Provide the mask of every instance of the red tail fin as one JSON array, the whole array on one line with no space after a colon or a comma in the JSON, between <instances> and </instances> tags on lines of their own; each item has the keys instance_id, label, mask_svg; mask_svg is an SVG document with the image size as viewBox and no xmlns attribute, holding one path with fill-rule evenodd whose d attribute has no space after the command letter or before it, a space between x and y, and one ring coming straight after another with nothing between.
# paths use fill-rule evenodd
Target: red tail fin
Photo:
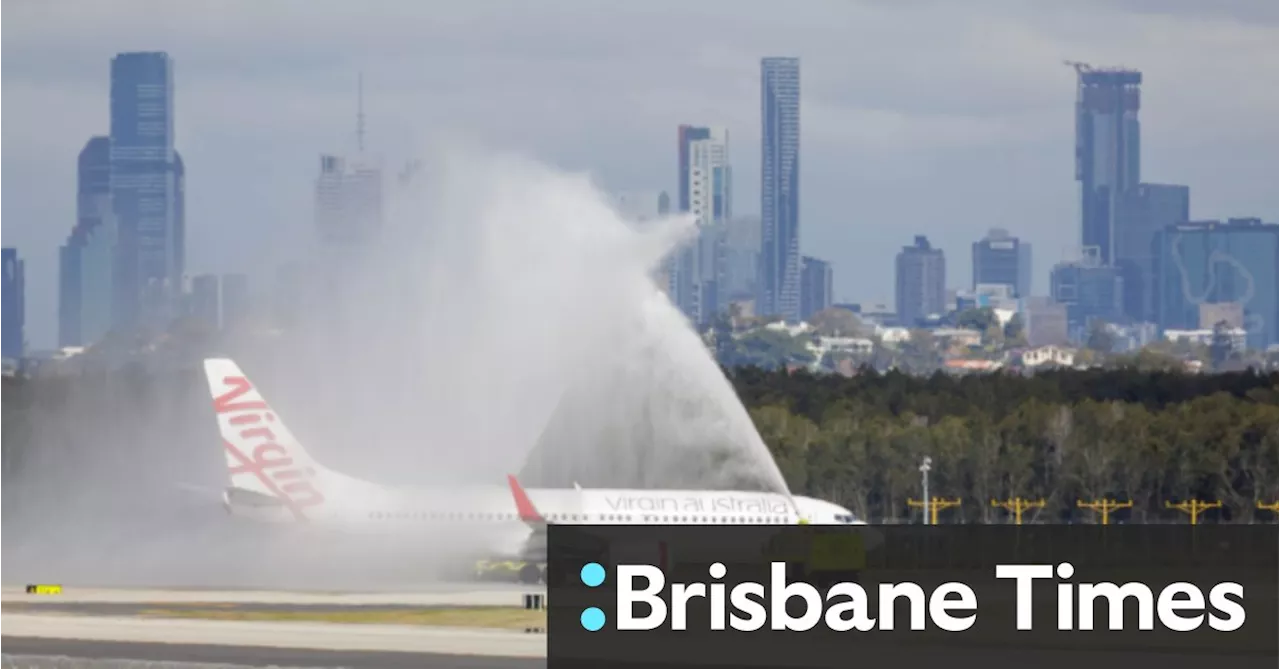
<instances>
[{"instance_id":1,"label":"red tail fin","mask_svg":"<svg viewBox=\"0 0 1280 669\"><path fill-rule=\"evenodd\" d=\"M544 523L546 522L542 515L537 511L527 494L521 486L514 475L508 475L508 481L517 509L520 519L528 523Z\"/></svg>"}]
</instances>

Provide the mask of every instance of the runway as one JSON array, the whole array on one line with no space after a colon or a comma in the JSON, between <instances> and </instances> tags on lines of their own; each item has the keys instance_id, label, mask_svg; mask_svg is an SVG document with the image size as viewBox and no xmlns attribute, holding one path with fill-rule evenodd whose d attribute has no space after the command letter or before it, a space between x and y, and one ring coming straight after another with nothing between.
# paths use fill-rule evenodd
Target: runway
<instances>
[{"instance_id":1,"label":"runway","mask_svg":"<svg viewBox=\"0 0 1280 669\"><path fill-rule=\"evenodd\" d=\"M270 665L304 667L544 667L546 662L546 634L482 628L288 621L209 620L139 616L144 609L161 605L177 608L205 605L240 610L294 611L321 608L328 610L453 607L521 607L524 593L546 593L541 589L492 586L439 588L430 592L386 593L183 590L128 590L97 588L68 588L60 595L34 595L10 586L3 589L3 651L7 658L17 655L74 658L234 664L249 667Z\"/></svg>"},{"instance_id":2,"label":"runway","mask_svg":"<svg viewBox=\"0 0 1280 669\"><path fill-rule=\"evenodd\" d=\"M66 586L60 595L39 595L26 593L24 587L4 586L0 595L5 603L20 602L36 605L55 604L60 605L98 603L229 603L282 605L379 606L521 606L524 594L546 594L546 587L468 583L464 584L437 584L424 589L387 592L251 590L127 588L101 588Z\"/></svg>"},{"instance_id":3,"label":"runway","mask_svg":"<svg viewBox=\"0 0 1280 669\"><path fill-rule=\"evenodd\" d=\"M6 658L17 656L22 659L38 656L40 666L78 666L73 664L59 664L56 659L123 660L153 662L197 663L192 668L215 663L221 669L234 669L230 665L238 667L341 667L353 669L540 669L546 666L545 658L509 658L420 653L362 651L332 651L309 649L249 647L220 645L140 643L27 638L4 636L1 640ZM179 666L171 666L167 669L186 669Z\"/></svg>"}]
</instances>

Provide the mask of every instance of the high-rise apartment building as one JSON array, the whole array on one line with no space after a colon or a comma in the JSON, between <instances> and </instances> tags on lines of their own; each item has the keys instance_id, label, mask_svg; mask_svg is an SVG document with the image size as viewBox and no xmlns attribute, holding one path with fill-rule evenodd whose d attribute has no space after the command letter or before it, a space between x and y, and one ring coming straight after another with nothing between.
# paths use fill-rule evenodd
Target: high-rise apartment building
<instances>
[{"instance_id":1,"label":"high-rise apartment building","mask_svg":"<svg viewBox=\"0 0 1280 669\"><path fill-rule=\"evenodd\" d=\"M760 263L761 277L761 292L757 314L781 317L792 322L800 321L800 274L801 270L799 216L800 137L800 64L798 58L775 58L763 58L761 65L762 143L761 200L762 234Z\"/></svg>"},{"instance_id":2,"label":"high-rise apartment building","mask_svg":"<svg viewBox=\"0 0 1280 669\"><path fill-rule=\"evenodd\" d=\"M947 309L946 274L945 258L941 249L933 248L925 236L916 236L913 245L905 246L896 258L896 286L895 295L897 318L901 325L912 327L921 319L934 315L944 314Z\"/></svg>"},{"instance_id":3,"label":"high-rise apartment building","mask_svg":"<svg viewBox=\"0 0 1280 669\"><path fill-rule=\"evenodd\" d=\"M1251 348L1263 348L1277 343L1280 302L1278 264L1279 226L1256 219L1231 219L1226 221L1201 221L1168 226L1156 234L1153 242L1155 278L1153 296L1157 324L1164 329L1194 329L1200 326L1200 306L1206 304L1238 303L1241 307L1248 344Z\"/></svg>"},{"instance_id":4,"label":"high-rise apartment building","mask_svg":"<svg viewBox=\"0 0 1280 669\"><path fill-rule=\"evenodd\" d=\"M706 324L719 311L723 284L726 223L732 215L732 176L730 164L728 131L723 128L684 126L678 128L679 186L679 206L682 213L692 214L696 219L697 237L693 242L676 253L671 265L669 293L677 305L694 324Z\"/></svg>"},{"instance_id":5,"label":"high-rise apartment building","mask_svg":"<svg viewBox=\"0 0 1280 669\"><path fill-rule=\"evenodd\" d=\"M833 301L833 272L829 262L805 255L802 259L801 302L801 314L803 319L808 319L817 313L830 307Z\"/></svg>"},{"instance_id":6,"label":"high-rise apartment building","mask_svg":"<svg viewBox=\"0 0 1280 669\"><path fill-rule=\"evenodd\" d=\"M1153 299L1154 272L1154 257L1153 242L1156 234L1169 226L1187 222L1189 218L1189 190L1188 186L1141 183L1120 196L1116 211L1114 266L1118 268L1124 281L1123 309L1125 314L1130 320L1155 322L1155 307Z\"/></svg>"},{"instance_id":7,"label":"high-rise apartment building","mask_svg":"<svg viewBox=\"0 0 1280 669\"><path fill-rule=\"evenodd\" d=\"M173 60L164 52L137 52L118 54L111 63L110 142L109 156L111 201L118 228L115 276L115 325L124 328L142 326L167 327L181 294L184 261L183 168L174 148L174 99Z\"/></svg>"},{"instance_id":8,"label":"high-rise apartment building","mask_svg":"<svg viewBox=\"0 0 1280 669\"><path fill-rule=\"evenodd\" d=\"M1001 229L992 229L985 238L972 244L972 270L973 276L972 289L977 290L979 285L1004 285L1009 287L1015 297L1024 298L1030 296L1031 272L1031 245Z\"/></svg>"},{"instance_id":9,"label":"high-rise apartment building","mask_svg":"<svg viewBox=\"0 0 1280 669\"><path fill-rule=\"evenodd\" d=\"M15 248L5 247L0 252L0 302L4 311L0 316L2 323L0 335L0 347L4 359L20 359L24 356L25 342L25 296L24 263L19 257Z\"/></svg>"},{"instance_id":10,"label":"high-rise apartment building","mask_svg":"<svg viewBox=\"0 0 1280 669\"><path fill-rule=\"evenodd\" d=\"M1116 213L1120 196L1140 182L1140 131L1139 120L1141 72L1124 69L1096 69L1084 64L1075 64L1077 73L1076 140L1075 154L1076 178L1081 184L1081 246L1095 248L1102 264L1111 264L1114 258Z\"/></svg>"}]
</instances>

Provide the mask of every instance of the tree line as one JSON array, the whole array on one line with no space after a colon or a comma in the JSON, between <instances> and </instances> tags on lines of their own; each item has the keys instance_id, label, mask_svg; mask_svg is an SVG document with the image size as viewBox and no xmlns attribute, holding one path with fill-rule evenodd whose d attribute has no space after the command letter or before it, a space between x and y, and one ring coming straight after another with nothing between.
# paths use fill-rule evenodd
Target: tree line
<instances>
[{"instance_id":1,"label":"tree line","mask_svg":"<svg viewBox=\"0 0 1280 669\"><path fill-rule=\"evenodd\" d=\"M1028 376L1004 374L918 377L896 372L880 374L868 369L853 377L741 368L726 371L793 491L840 502L865 519L906 520L920 515L907 502L922 497L920 463L926 455L932 459L929 484L932 497L960 500L959 506L939 512L939 522L1005 522L1010 512L992 506L992 500L1044 499L1044 507L1025 513L1024 522L1094 522L1095 512L1077 507L1078 500L1108 499L1132 503L1132 508L1116 514L1111 522L1187 522L1187 516L1165 505L1189 500L1220 501L1223 507L1201 517L1200 522L1273 521L1275 513L1257 507L1277 501L1277 425L1277 375L1246 372L1207 375L1115 369L1059 370Z\"/></svg>"},{"instance_id":2,"label":"tree line","mask_svg":"<svg viewBox=\"0 0 1280 669\"><path fill-rule=\"evenodd\" d=\"M1111 499L1132 504L1112 521L1142 523L1187 522L1187 517L1165 504L1190 500L1221 501L1222 508L1204 514L1200 522L1275 521L1275 513L1257 507L1277 500L1278 375L1249 372L1206 374L1130 369L1055 370L1028 376L1005 374L924 377L865 369L853 377L742 367L724 370L793 492L838 502L869 521L916 521L921 513L907 502L921 497L920 460L931 457L930 492L936 498L961 500L959 506L940 512L940 522L1006 522L1010 512L992 507L991 500L1044 499L1045 505L1024 515L1027 522L1094 522L1096 513L1076 507L1079 500ZM76 421L87 396L111 397L110 420L94 419L96 440L134 443L139 434L111 437L110 430L141 429L184 407L178 443L201 444L209 438L206 418L199 410L207 400L198 371L192 370L164 380L133 367L105 376L3 379L3 460L6 479L21 463Z\"/></svg>"}]
</instances>

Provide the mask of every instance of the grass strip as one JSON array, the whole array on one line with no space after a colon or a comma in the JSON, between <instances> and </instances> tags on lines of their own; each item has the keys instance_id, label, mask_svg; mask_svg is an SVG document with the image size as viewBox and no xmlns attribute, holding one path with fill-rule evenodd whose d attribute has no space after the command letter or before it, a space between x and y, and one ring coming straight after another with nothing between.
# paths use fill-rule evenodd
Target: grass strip
<instances>
[{"instance_id":1,"label":"grass strip","mask_svg":"<svg viewBox=\"0 0 1280 669\"><path fill-rule=\"evenodd\" d=\"M190 609L153 608L139 611L139 615L155 617L220 620L261 621L324 622L350 624L382 624L485 628L522 630L528 627L546 627L546 612L512 607L457 607L459 608L392 609L280 610Z\"/></svg>"}]
</instances>

